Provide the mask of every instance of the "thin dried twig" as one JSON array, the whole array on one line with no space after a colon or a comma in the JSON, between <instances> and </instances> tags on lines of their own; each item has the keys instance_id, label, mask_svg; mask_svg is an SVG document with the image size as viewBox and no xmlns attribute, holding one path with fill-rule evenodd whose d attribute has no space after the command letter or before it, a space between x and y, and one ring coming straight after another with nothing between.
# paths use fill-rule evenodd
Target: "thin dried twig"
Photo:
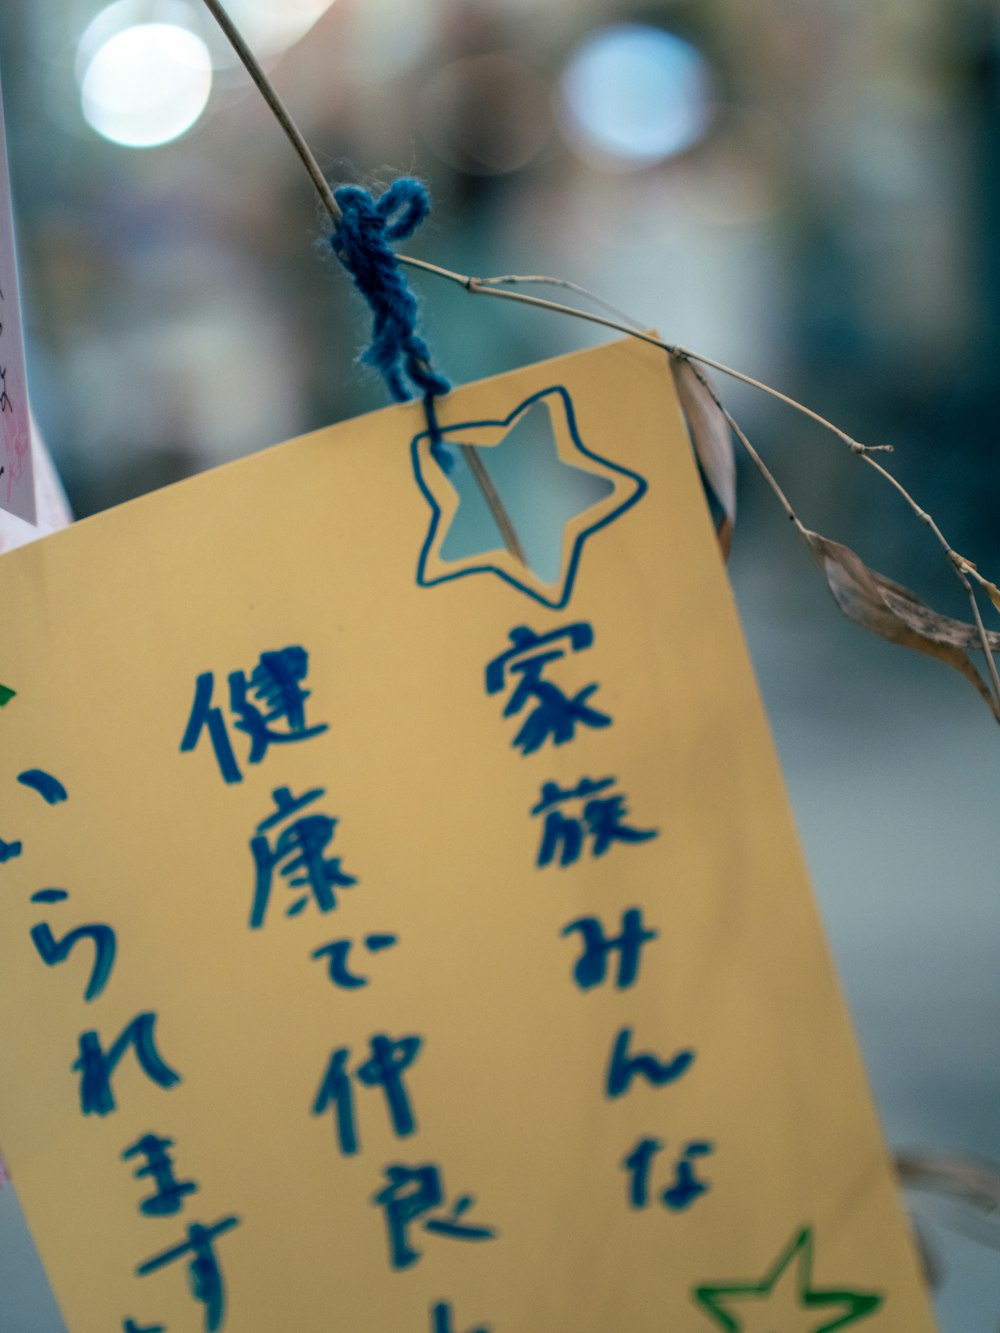
<instances>
[{"instance_id":1,"label":"thin dried twig","mask_svg":"<svg viewBox=\"0 0 1000 1333\"><path fill-rule=\"evenodd\" d=\"M342 215L331 190L305 140L243 36L219 0L203 0L242 63L301 160L326 210L334 221L339 221Z\"/></svg>"},{"instance_id":2,"label":"thin dried twig","mask_svg":"<svg viewBox=\"0 0 1000 1333\"><path fill-rule=\"evenodd\" d=\"M504 505L499 492L482 459L477 447L459 442L458 449L475 483L479 488L496 525L506 549L522 564L527 566L527 558L511 519Z\"/></svg>"},{"instance_id":3,"label":"thin dried twig","mask_svg":"<svg viewBox=\"0 0 1000 1333\"><path fill-rule=\"evenodd\" d=\"M970 601L981 647L987 662L993 711L1000 721L1000 676L993 654L995 650L985 630L970 576L981 585L1000 610L1000 589L981 576L971 563L958 556L936 523L899 481L871 455L877 452L892 452L890 445L864 445L820 414L787 395L742 372L712 358L663 340L616 320L545 299L487 285L493 280L465 276L416 260L417 265L446 278L459 282L470 292L513 300L570 315L611 328L660 347L674 358L707 366L765 393L818 423L846 444L853 454L875 470L891 484L921 521L930 529L939 542ZM793 513L775 480L729 414L725 413L730 425L792 517Z\"/></svg>"},{"instance_id":4,"label":"thin dried twig","mask_svg":"<svg viewBox=\"0 0 1000 1333\"><path fill-rule=\"evenodd\" d=\"M342 212L307 143L262 67L220 0L203 0L206 6L214 17L298 155L325 209L334 223L340 222ZM481 456L472 446L461 444L458 450L481 493L497 527L504 545L511 555L522 564L527 564L526 557L509 514ZM397 256L400 262L414 263L403 256ZM513 281L510 277L496 281Z\"/></svg>"},{"instance_id":5,"label":"thin dried twig","mask_svg":"<svg viewBox=\"0 0 1000 1333\"><path fill-rule=\"evenodd\" d=\"M830 431L890 484L939 542L970 601L974 623L971 627L986 658L990 691L986 691L972 664L968 664L995 714L1000 721L1000 675L993 655L999 641L985 630L972 582L980 586L1000 612L1000 588L979 574L974 564L956 553L934 520L873 454L892 451L892 445L865 445L814 410L758 379L705 355L661 339L645 331L639 323L579 285L566 280L539 275L504 275L486 278L463 274L412 256L397 255L399 262L458 284L470 293L502 299L578 318L631 336L665 350L676 362L706 366L769 395ZM924 606L912 593L866 567L854 553L811 532L800 523L778 483L702 375L697 376L804 539L822 562L843 610L847 608L832 580L831 567L837 567L840 579L849 566L856 590L865 584L865 614L847 612L872 631L939 655L945 619ZM272 85L219 0L204 0L252 77L304 165L325 209L335 221L341 216L338 205L313 156ZM573 292L604 307L605 315L511 289L519 284L549 285ZM505 542L517 558L524 559L515 537L511 542L509 522L500 524ZM719 533L724 546L731 534L733 507ZM887 632L893 616L907 627L906 635L897 627ZM873 588L877 592L878 610L871 598ZM495 514L499 496L489 506ZM911 640L914 633L924 645Z\"/></svg>"},{"instance_id":6,"label":"thin dried twig","mask_svg":"<svg viewBox=\"0 0 1000 1333\"><path fill-rule=\"evenodd\" d=\"M789 518L815 558L842 613L870 632L948 663L974 686L1000 723L1000 689L993 654L1000 646L1000 636L986 633L978 605L962 569L957 571L968 589L974 617L973 626L942 616L927 607L914 593L868 567L855 552L806 528L799 520L787 496L732 415L725 409L708 380L696 367L691 369L769 486ZM969 647L982 646L990 667L990 685L988 689L968 655Z\"/></svg>"},{"instance_id":7,"label":"thin dried twig","mask_svg":"<svg viewBox=\"0 0 1000 1333\"><path fill-rule=\"evenodd\" d=\"M569 280L543 275L502 275L476 279L476 284L495 286L514 286L524 284L533 284L551 286L571 291L581 296L602 308L609 314L629 325L633 332L643 332L643 325L628 314L585 287Z\"/></svg>"}]
</instances>

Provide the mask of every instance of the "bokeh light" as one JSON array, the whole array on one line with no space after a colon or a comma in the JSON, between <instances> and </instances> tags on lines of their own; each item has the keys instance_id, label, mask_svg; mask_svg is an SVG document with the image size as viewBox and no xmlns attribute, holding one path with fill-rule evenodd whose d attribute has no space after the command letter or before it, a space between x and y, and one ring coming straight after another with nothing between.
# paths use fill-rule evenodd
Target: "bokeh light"
<instances>
[{"instance_id":1,"label":"bokeh light","mask_svg":"<svg viewBox=\"0 0 1000 1333\"><path fill-rule=\"evenodd\" d=\"M525 167L541 153L551 133L550 101L544 80L517 53L503 51L459 59L444 66L425 84L420 101L420 132L434 152L456 170L471 175L500 175Z\"/></svg>"},{"instance_id":2,"label":"bokeh light","mask_svg":"<svg viewBox=\"0 0 1000 1333\"><path fill-rule=\"evenodd\" d=\"M268 59L280 54L302 38L330 7L332 0L227 0L226 8L242 35L259 58ZM213 42L213 54L216 64L235 63L236 58L226 42Z\"/></svg>"},{"instance_id":3,"label":"bokeh light","mask_svg":"<svg viewBox=\"0 0 1000 1333\"><path fill-rule=\"evenodd\" d=\"M707 59L692 43L674 34L642 23L607 26L590 34L573 53L559 81L563 129L570 144L586 161L613 170L638 169L666 159L689 149L707 133L711 119L712 85Z\"/></svg>"},{"instance_id":4,"label":"bokeh light","mask_svg":"<svg viewBox=\"0 0 1000 1333\"><path fill-rule=\"evenodd\" d=\"M366 0L361 4L353 4L346 8L346 29L356 76L361 82L377 84L388 77L404 73L428 54L432 47L437 30L437 8L435 0Z\"/></svg>"},{"instance_id":5,"label":"bokeh light","mask_svg":"<svg viewBox=\"0 0 1000 1333\"><path fill-rule=\"evenodd\" d=\"M130 24L96 43L92 24L79 45L84 62L80 83L83 114L90 125L107 140L127 146L146 148L172 141L193 127L207 104L212 84L211 60L205 43L193 32L172 22ZM121 10L117 4L108 10Z\"/></svg>"}]
</instances>

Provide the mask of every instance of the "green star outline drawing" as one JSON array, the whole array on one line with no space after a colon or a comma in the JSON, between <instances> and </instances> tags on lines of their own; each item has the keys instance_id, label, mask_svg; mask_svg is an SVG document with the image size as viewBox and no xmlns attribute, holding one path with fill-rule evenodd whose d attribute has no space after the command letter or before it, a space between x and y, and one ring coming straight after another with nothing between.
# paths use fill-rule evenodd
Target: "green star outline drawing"
<instances>
[{"instance_id":1,"label":"green star outline drawing","mask_svg":"<svg viewBox=\"0 0 1000 1333\"><path fill-rule=\"evenodd\" d=\"M774 1290L782 1276L794 1261L797 1265L798 1293L802 1309L821 1311L833 1306L843 1307L829 1322L818 1323L809 1333L829 1333L870 1316L883 1305L883 1294L812 1287L813 1241L812 1226L806 1226L801 1229L760 1282L702 1284L694 1289L694 1300L725 1333L740 1333L744 1326L742 1319L716 1302L764 1299Z\"/></svg>"}]
</instances>

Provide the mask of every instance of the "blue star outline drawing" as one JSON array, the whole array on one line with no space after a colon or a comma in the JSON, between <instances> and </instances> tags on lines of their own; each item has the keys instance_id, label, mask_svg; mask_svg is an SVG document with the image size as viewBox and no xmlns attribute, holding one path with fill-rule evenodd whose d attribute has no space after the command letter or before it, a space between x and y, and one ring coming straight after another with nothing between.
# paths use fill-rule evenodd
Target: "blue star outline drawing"
<instances>
[{"instance_id":1,"label":"blue star outline drawing","mask_svg":"<svg viewBox=\"0 0 1000 1333\"><path fill-rule=\"evenodd\" d=\"M581 438L573 402L567 389L557 384L524 398L505 418L440 425L443 454L456 457L453 470L439 463L442 453L427 430L412 439L411 456L415 479L431 510L430 526L419 556L416 579L420 587L430 587L474 574L491 573L544 606L560 611L570 602L585 541L620 518L639 501L647 490L647 481L637 473L586 448ZM481 502L471 486L463 487L457 469L464 466L450 446L465 445L479 448L486 460L494 447L510 442L516 449L545 449L546 443L567 475L556 499L564 531L557 569L528 555L532 566L522 563L497 543L496 547L451 559L455 526L465 510Z\"/></svg>"}]
</instances>

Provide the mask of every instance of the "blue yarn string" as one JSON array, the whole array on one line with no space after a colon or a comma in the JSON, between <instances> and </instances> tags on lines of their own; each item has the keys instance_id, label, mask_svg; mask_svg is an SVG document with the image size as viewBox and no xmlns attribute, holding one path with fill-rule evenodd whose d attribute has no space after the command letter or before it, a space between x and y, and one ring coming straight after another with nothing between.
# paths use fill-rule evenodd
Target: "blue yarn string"
<instances>
[{"instance_id":1,"label":"blue yarn string","mask_svg":"<svg viewBox=\"0 0 1000 1333\"><path fill-rule=\"evenodd\" d=\"M458 455L454 447L445 440L441 431L437 417L433 393L427 391L423 397L423 402L425 417L427 423L431 455L446 474L452 473Z\"/></svg>"},{"instance_id":2,"label":"blue yarn string","mask_svg":"<svg viewBox=\"0 0 1000 1333\"><path fill-rule=\"evenodd\" d=\"M450 392L450 382L431 368L429 346L416 332L418 306L390 245L411 236L430 212L430 199L426 186L419 180L401 176L377 199L362 186L342 185L333 194L343 213L330 237L330 246L373 312L372 341L360 359L383 375L393 399L402 403L412 397L404 375L420 393L426 406L437 395ZM432 407L427 420L435 450L443 445Z\"/></svg>"}]
</instances>

